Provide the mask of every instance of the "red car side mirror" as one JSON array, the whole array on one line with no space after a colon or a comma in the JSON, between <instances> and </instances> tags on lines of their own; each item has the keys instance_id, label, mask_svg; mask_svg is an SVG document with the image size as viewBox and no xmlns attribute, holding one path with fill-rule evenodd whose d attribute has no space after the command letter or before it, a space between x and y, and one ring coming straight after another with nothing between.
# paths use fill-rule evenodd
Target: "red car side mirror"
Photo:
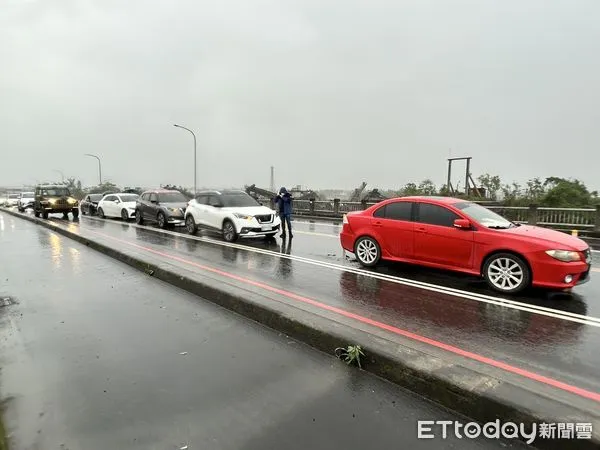
<instances>
[{"instance_id":1,"label":"red car side mirror","mask_svg":"<svg viewBox=\"0 0 600 450\"><path fill-rule=\"evenodd\" d=\"M471 229L471 224L469 220L465 219L456 219L454 222L454 227L461 229Z\"/></svg>"}]
</instances>

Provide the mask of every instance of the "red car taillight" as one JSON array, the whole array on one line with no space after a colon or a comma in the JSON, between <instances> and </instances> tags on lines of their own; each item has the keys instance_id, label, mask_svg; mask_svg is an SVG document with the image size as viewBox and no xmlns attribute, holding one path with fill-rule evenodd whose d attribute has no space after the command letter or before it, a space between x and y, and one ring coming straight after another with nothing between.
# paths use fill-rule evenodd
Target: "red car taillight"
<instances>
[{"instance_id":1,"label":"red car taillight","mask_svg":"<svg viewBox=\"0 0 600 450\"><path fill-rule=\"evenodd\" d=\"M343 222L342 232L347 233L351 233L352 231L352 229L350 223L346 214L344 214L342 224Z\"/></svg>"}]
</instances>

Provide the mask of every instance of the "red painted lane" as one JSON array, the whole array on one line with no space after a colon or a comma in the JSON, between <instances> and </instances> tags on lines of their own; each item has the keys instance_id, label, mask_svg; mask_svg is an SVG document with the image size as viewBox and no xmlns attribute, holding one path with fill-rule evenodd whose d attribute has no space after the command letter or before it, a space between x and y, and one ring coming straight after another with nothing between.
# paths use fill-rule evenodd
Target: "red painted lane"
<instances>
[{"instance_id":1,"label":"red painted lane","mask_svg":"<svg viewBox=\"0 0 600 450\"><path fill-rule=\"evenodd\" d=\"M291 299L323 309L390 332L472 360L545 384L600 403L600 393L586 390L524 369L435 340L374 320L359 315L294 293L243 277L157 250L107 235L93 230L89 231L110 240L116 241L163 257L187 264L212 273L263 289Z\"/></svg>"}]
</instances>

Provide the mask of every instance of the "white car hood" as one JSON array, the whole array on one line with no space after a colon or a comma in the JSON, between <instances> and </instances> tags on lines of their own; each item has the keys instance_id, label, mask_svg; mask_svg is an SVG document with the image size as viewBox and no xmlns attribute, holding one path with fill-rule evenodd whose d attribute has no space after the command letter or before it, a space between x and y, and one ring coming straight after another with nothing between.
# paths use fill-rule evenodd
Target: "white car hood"
<instances>
[{"instance_id":1,"label":"white car hood","mask_svg":"<svg viewBox=\"0 0 600 450\"><path fill-rule=\"evenodd\" d=\"M265 206L254 206L250 207L228 207L222 208L222 210L228 212L246 214L250 216L263 215L268 215L275 214L275 211Z\"/></svg>"}]
</instances>

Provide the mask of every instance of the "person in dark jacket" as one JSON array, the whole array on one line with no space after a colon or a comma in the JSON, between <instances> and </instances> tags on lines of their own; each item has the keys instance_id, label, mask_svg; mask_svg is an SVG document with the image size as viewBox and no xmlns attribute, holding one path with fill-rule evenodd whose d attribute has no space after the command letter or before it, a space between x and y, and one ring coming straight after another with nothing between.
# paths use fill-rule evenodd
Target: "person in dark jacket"
<instances>
[{"instance_id":1,"label":"person in dark jacket","mask_svg":"<svg viewBox=\"0 0 600 450\"><path fill-rule=\"evenodd\" d=\"M274 200L281 219L282 233L280 237L285 239L286 235L286 223L289 234L289 238L293 238L291 222L292 208L292 198L290 194L285 187L282 187L279 192L279 194Z\"/></svg>"}]
</instances>

